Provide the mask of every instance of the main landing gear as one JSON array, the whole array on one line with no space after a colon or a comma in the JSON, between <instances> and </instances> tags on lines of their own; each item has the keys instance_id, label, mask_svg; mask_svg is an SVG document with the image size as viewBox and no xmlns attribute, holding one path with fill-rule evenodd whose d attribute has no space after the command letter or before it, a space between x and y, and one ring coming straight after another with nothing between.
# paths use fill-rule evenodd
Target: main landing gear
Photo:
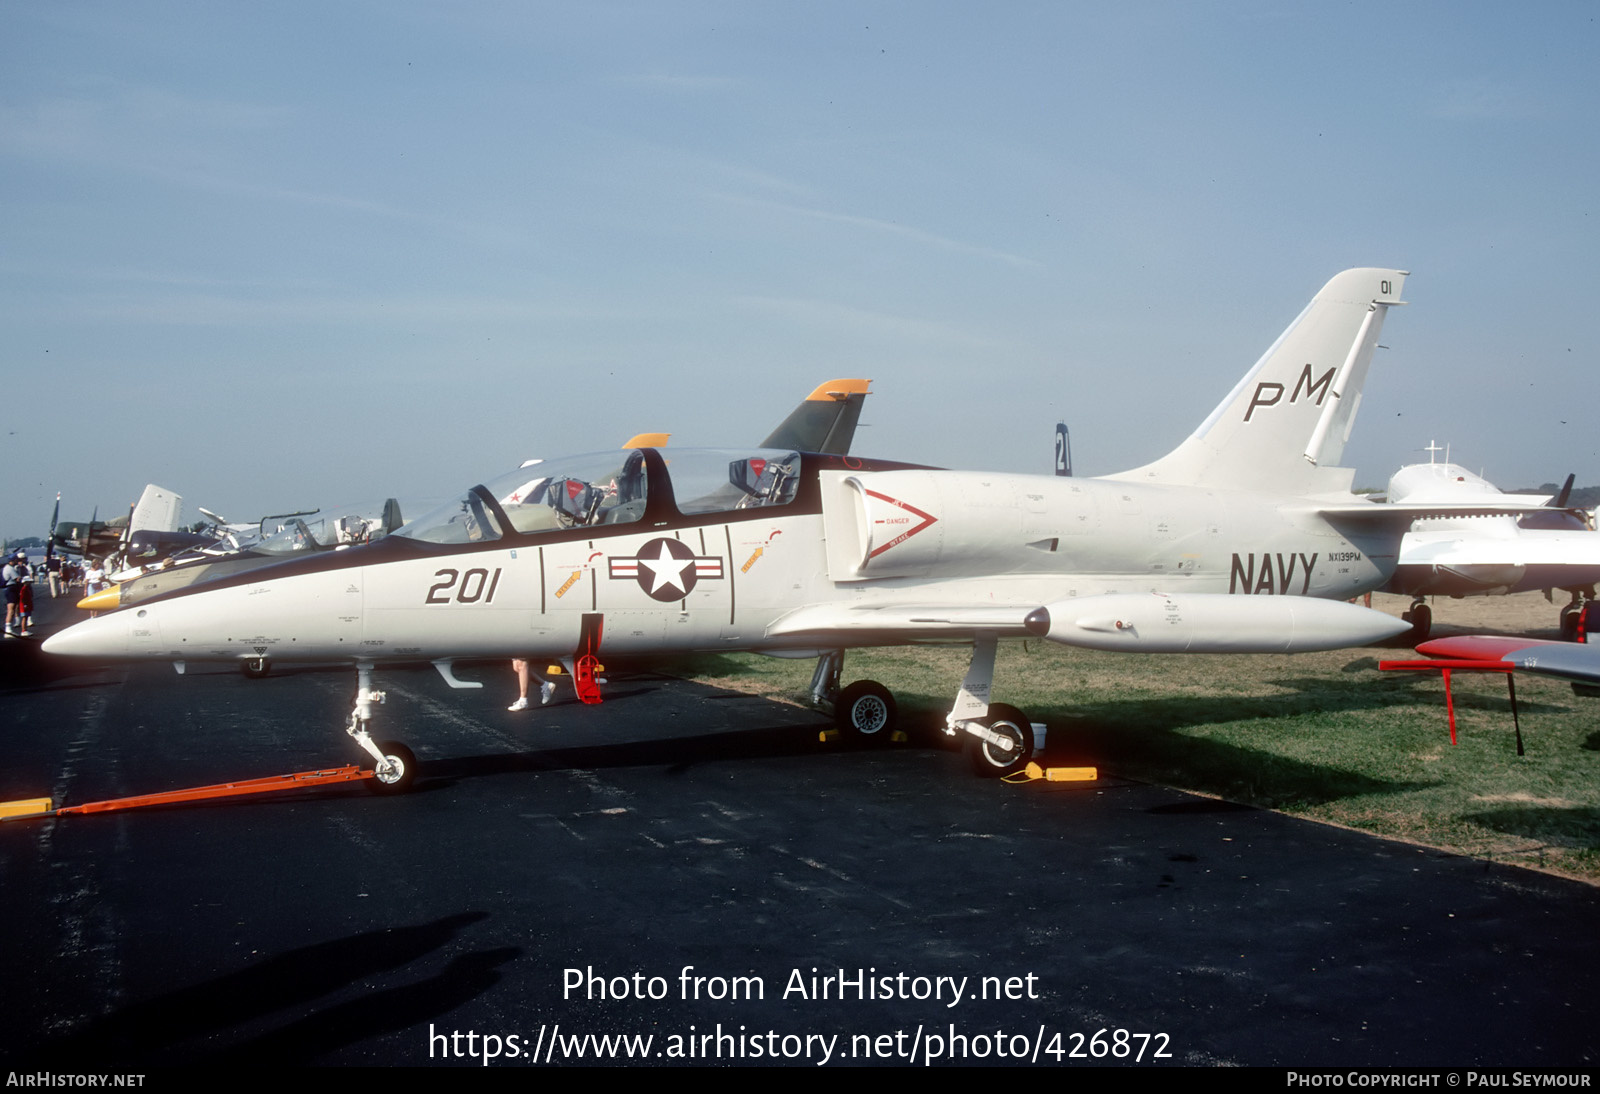
<instances>
[{"instance_id":1,"label":"main landing gear","mask_svg":"<svg viewBox=\"0 0 1600 1094\"><path fill-rule=\"evenodd\" d=\"M998 640L990 634L975 639L972 660L944 727L945 734L953 738L963 735L973 771L983 777L999 777L1022 770L1035 750L1032 725L1022 712L1011 706L988 702ZM811 694L814 705L831 712L840 730L855 743L873 744L889 740L897 726L896 702L887 688L875 681L858 681L842 689L838 686L843 664L843 650L824 652L819 658L812 682Z\"/></svg>"},{"instance_id":2,"label":"main landing gear","mask_svg":"<svg viewBox=\"0 0 1600 1094\"><path fill-rule=\"evenodd\" d=\"M1404 642L1413 647L1427 640L1431 629L1431 609L1424 597L1416 596L1409 610L1401 614L1401 621L1411 623L1412 629L1405 637Z\"/></svg>"},{"instance_id":3,"label":"main landing gear","mask_svg":"<svg viewBox=\"0 0 1600 1094\"><path fill-rule=\"evenodd\" d=\"M836 717L841 726L863 741L886 739L893 731L897 718L896 703L888 689L874 681L858 681L843 690L835 701Z\"/></svg>"},{"instance_id":4,"label":"main landing gear","mask_svg":"<svg viewBox=\"0 0 1600 1094\"><path fill-rule=\"evenodd\" d=\"M1559 628L1561 641L1577 642L1581 616L1585 607L1595 599L1595 591L1593 586L1570 589L1571 599L1559 612ZM1423 596L1417 596L1408 611L1402 613L1401 619L1412 624L1412 630L1403 638L1406 645L1415 646L1427 640L1431 627L1431 609ZM1551 599L1551 590L1546 590L1546 598Z\"/></svg>"},{"instance_id":5,"label":"main landing gear","mask_svg":"<svg viewBox=\"0 0 1600 1094\"><path fill-rule=\"evenodd\" d=\"M898 712L894 698L887 688L874 681L858 681L841 690L839 684L843 664L844 650L833 650L820 654L813 676L811 694L813 705L832 714L839 729L848 739L857 744L876 744L889 742L897 728Z\"/></svg>"},{"instance_id":6,"label":"main landing gear","mask_svg":"<svg viewBox=\"0 0 1600 1094\"><path fill-rule=\"evenodd\" d=\"M1561 609L1559 617L1560 636L1563 641L1574 642L1578 641L1580 620L1585 609L1595 598L1595 591L1593 586L1583 588L1571 589L1571 601ZM1590 620L1594 619L1594 613L1590 612Z\"/></svg>"},{"instance_id":7,"label":"main landing gear","mask_svg":"<svg viewBox=\"0 0 1600 1094\"><path fill-rule=\"evenodd\" d=\"M345 730L376 762L373 776L368 785L377 794L397 794L409 789L416 777L418 766L412 751L402 743L391 741L374 743L368 730L373 704L384 703L384 693L371 689L373 666L369 663L358 663L358 692L355 706Z\"/></svg>"}]
</instances>

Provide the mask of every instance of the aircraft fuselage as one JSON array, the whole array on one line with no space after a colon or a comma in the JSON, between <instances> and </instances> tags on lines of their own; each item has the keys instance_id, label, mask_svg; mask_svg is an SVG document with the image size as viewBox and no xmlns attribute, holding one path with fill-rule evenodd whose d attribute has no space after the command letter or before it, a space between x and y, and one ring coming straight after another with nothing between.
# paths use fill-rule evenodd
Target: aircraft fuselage
<instances>
[{"instance_id":1,"label":"aircraft fuselage","mask_svg":"<svg viewBox=\"0 0 1600 1094\"><path fill-rule=\"evenodd\" d=\"M71 654L77 642L93 643L97 654L168 660L386 661L571 655L587 616L603 625L603 649L612 654L740 649L781 652L841 645L783 621L810 610L867 621L896 608L895 622L852 629L848 645L965 639L938 621L906 623L906 609L934 602L946 610L989 611L993 633L1022 635L1026 612L1045 604L1111 593L1157 592L1350 598L1387 580L1398 536L1343 534L1299 498L1102 480L935 470L842 457L806 456L792 497L786 502L697 512L678 510L662 454L648 454L650 506L625 523L514 531L479 542L440 544L405 537L291 561L152 599L75 629L57 649Z\"/></svg>"}]
</instances>

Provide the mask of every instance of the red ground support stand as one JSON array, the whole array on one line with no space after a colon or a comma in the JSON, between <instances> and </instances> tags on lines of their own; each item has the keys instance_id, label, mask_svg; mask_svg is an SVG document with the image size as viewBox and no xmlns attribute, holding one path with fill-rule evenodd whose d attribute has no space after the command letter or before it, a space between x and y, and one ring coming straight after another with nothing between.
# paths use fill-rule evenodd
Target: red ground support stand
<instances>
[{"instance_id":1,"label":"red ground support stand","mask_svg":"<svg viewBox=\"0 0 1600 1094\"><path fill-rule=\"evenodd\" d=\"M1381 671L1402 670L1437 670L1441 672L1444 683L1449 727L1452 745L1457 744L1457 732L1451 685L1451 675L1453 671L1468 672L1499 672L1505 675L1516 734L1516 745L1517 755L1525 755L1517 711L1514 683L1515 664L1504 661L1441 660L1409 659L1405 660L1381 661L1379 667Z\"/></svg>"},{"instance_id":2,"label":"red ground support stand","mask_svg":"<svg viewBox=\"0 0 1600 1094\"><path fill-rule=\"evenodd\" d=\"M578 696L584 704L598 704L603 700L596 678L596 673L599 662L597 657L603 632L603 615L599 613L585 613L581 621L580 637L574 663L574 684Z\"/></svg>"},{"instance_id":3,"label":"red ground support stand","mask_svg":"<svg viewBox=\"0 0 1600 1094\"><path fill-rule=\"evenodd\" d=\"M586 654L576 660L574 673L575 689L580 700L586 704L597 704L603 700L595 676L598 660L594 656Z\"/></svg>"}]
</instances>

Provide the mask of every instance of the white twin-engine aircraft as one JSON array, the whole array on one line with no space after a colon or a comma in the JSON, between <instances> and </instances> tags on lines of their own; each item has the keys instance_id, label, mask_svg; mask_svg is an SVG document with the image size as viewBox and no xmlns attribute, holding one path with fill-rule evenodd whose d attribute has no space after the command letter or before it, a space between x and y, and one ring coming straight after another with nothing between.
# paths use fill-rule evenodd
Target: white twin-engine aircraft
<instances>
[{"instance_id":1,"label":"white twin-engine aircraft","mask_svg":"<svg viewBox=\"0 0 1600 1094\"><path fill-rule=\"evenodd\" d=\"M972 661L945 723L949 735L966 735L977 771L996 775L1022 767L1033 750L1031 723L1019 710L989 701L997 639L1029 636L1113 651L1303 652L1371 643L1405 631L1403 621L1343 602L1387 581L1410 522L1436 510L1369 503L1349 493L1353 471L1337 467L1387 308L1400 302L1404 272L1359 268L1336 275L1191 436L1164 459L1103 479L950 471L840 455L773 449L699 451L642 447L527 465L480 486L375 544L302 558L167 594L76 625L45 642L52 654L185 661L275 660L353 663L359 687L347 730L375 760L379 788L403 789L417 772L410 750L369 736L375 666L430 659L454 687L454 660L520 657L566 661L583 696L598 699L591 674L595 656L730 649L819 658L812 694L856 735L886 734L896 717L891 693L871 680L838 687L845 648L930 642L972 642Z\"/></svg>"}]
</instances>

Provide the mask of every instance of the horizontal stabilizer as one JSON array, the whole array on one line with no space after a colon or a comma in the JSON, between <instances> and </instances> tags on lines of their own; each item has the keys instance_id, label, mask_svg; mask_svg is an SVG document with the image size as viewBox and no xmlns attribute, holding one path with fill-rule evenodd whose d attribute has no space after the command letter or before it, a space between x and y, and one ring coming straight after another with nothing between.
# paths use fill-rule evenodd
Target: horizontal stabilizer
<instances>
[{"instance_id":1,"label":"horizontal stabilizer","mask_svg":"<svg viewBox=\"0 0 1600 1094\"><path fill-rule=\"evenodd\" d=\"M1378 524L1398 522L1406 526L1417 520L1445 519L1469 517L1514 516L1548 511L1541 498L1529 496L1501 495L1480 500L1408 504L1357 502L1316 506L1315 512L1322 517Z\"/></svg>"}]
</instances>

